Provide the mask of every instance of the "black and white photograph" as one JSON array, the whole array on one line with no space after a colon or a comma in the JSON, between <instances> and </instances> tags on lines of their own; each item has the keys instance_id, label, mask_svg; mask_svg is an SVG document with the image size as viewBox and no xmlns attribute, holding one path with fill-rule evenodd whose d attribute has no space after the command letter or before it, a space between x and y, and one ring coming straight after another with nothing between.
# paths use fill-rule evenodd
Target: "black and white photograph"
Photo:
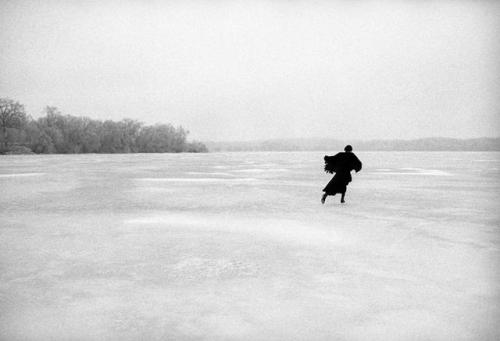
<instances>
[{"instance_id":1,"label":"black and white photograph","mask_svg":"<svg viewBox=\"0 0 500 341\"><path fill-rule=\"evenodd\" d=\"M129 340L220 341L500 341L500 1L492 0L0 0L0 341L124 341Z\"/></svg>"}]
</instances>

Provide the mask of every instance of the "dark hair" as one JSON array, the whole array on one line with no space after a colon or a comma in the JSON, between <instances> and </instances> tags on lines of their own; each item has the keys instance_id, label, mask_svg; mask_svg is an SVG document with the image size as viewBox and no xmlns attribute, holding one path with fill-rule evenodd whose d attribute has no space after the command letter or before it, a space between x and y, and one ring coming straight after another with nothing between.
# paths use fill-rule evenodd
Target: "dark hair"
<instances>
[{"instance_id":1,"label":"dark hair","mask_svg":"<svg viewBox=\"0 0 500 341\"><path fill-rule=\"evenodd\" d=\"M344 151L349 152L351 152L353 149L351 145L347 145L346 147L345 145Z\"/></svg>"}]
</instances>

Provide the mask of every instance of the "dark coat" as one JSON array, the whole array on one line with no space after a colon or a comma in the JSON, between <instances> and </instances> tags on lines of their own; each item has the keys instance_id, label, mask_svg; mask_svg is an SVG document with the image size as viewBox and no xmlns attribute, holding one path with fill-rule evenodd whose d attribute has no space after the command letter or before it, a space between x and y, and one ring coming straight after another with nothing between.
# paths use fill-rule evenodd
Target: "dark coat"
<instances>
[{"instance_id":1,"label":"dark coat","mask_svg":"<svg viewBox=\"0 0 500 341\"><path fill-rule=\"evenodd\" d=\"M358 172L362 169L362 163L353 152L342 152L332 156L324 156L325 164L325 171L329 173L335 173L335 175L326 186L323 190L327 195L334 195L337 193L345 193L348 183L352 181L351 171L354 170Z\"/></svg>"}]
</instances>

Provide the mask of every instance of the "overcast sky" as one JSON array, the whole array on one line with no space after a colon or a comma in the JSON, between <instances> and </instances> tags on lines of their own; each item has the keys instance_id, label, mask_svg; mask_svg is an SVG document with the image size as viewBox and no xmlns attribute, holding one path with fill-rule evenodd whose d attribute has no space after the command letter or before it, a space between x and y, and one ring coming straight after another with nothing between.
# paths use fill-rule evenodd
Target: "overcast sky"
<instances>
[{"instance_id":1,"label":"overcast sky","mask_svg":"<svg viewBox=\"0 0 500 341\"><path fill-rule=\"evenodd\" d=\"M381 1L269 1L194 1L42 1L0 0L0 97L10 97L23 103L31 115L38 117L45 105L54 105L67 114L103 119L135 118L146 123L165 122L183 126L191 131L190 138L205 140L242 140L295 137L322 137L345 139L500 136L500 1L419 0Z\"/></svg>"}]
</instances>

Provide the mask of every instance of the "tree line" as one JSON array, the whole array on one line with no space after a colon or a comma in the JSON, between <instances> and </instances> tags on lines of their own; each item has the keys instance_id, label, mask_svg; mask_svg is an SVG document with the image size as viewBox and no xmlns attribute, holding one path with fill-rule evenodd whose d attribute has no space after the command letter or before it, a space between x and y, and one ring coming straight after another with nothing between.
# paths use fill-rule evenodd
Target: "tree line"
<instances>
[{"instance_id":1,"label":"tree line","mask_svg":"<svg viewBox=\"0 0 500 341\"><path fill-rule=\"evenodd\" d=\"M0 153L17 153L31 152L39 154L52 153L151 153L180 152L207 152L206 146L200 142L187 142L189 132L182 127L175 127L170 124L164 124L146 125L136 120L128 119L117 121L108 120L104 121L83 117L79 117L63 114L55 107L48 106L44 109L43 116L35 119L27 115L23 105L11 99L5 98L0 98Z\"/></svg>"}]
</instances>

